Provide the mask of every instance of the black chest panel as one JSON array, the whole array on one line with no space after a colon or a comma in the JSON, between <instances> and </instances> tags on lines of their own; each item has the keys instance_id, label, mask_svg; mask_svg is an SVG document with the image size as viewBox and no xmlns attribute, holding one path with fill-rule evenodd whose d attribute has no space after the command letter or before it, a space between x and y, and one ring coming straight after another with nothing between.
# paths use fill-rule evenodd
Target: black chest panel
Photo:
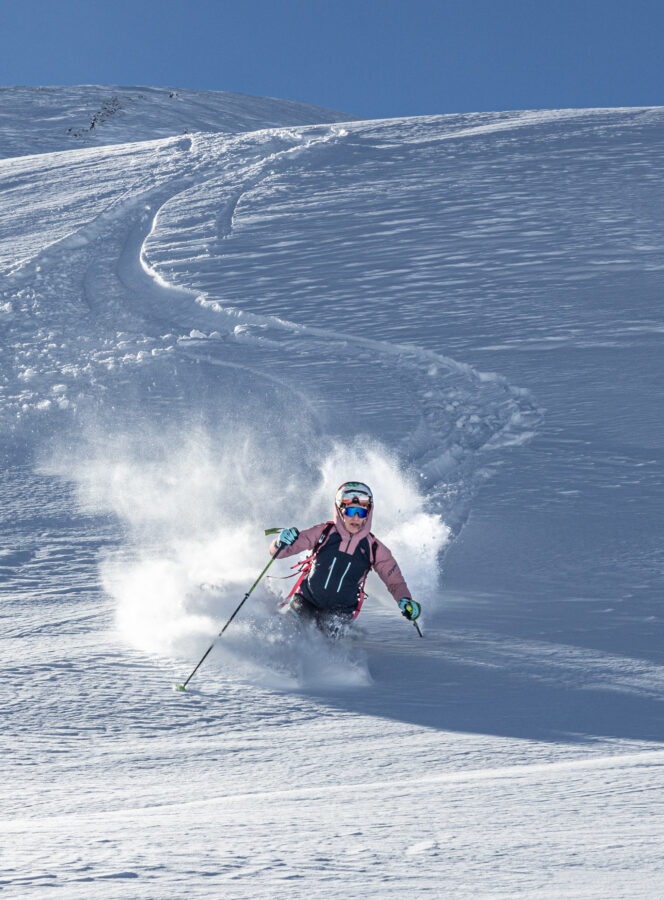
<instances>
[{"instance_id":1,"label":"black chest panel","mask_svg":"<svg viewBox=\"0 0 664 900\"><path fill-rule=\"evenodd\" d=\"M321 610L328 610L342 612L354 612L358 606L360 585L371 567L370 544L366 537L360 541L353 554L346 553L341 548L350 542L342 539L338 532L334 531L316 554L311 570L299 589L303 596Z\"/></svg>"}]
</instances>

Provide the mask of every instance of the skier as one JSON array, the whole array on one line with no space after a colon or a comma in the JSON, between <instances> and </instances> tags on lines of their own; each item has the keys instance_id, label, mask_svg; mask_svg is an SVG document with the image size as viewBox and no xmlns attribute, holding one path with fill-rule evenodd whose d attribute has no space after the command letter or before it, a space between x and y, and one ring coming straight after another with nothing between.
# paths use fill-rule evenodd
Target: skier
<instances>
[{"instance_id":1,"label":"skier","mask_svg":"<svg viewBox=\"0 0 664 900\"><path fill-rule=\"evenodd\" d=\"M373 568L385 584L397 603L403 615L410 621L415 621L421 613L421 605L414 601L401 572L389 549L370 532L373 512L373 495L368 485L357 482L345 482L338 489L335 499L335 517L333 521L315 525L301 532L295 527L283 529L269 548L273 557L279 549L281 557L288 557L309 549L313 552L302 565L300 578L291 592L288 610L303 622L312 622L323 632L333 634L342 629L358 615L364 598L364 584L369 570Z\"/></svg>"}]
</instances>

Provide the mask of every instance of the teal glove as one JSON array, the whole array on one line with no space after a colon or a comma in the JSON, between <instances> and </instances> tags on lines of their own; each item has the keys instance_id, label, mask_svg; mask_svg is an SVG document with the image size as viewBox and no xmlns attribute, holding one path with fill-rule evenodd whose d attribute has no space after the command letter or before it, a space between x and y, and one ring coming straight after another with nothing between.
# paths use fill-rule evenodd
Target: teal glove
<instances>
[{"instance_id":1,"label":"teal glove","mask_svg":"<svg viewBox=\"0 0 664 900\"><path fill-rule=\"evenodd\" d=\"M281 531L277 539L277 547L280 548L286 547L292 545L300 533L297 528L293 527L284 529Z\"/></svg>"},{"instance_id":2,"label":"teal glove","mask_svg":"<svg viewBox=\"0 0 664 900\"><path fill-rule=\"evenodd\" d=\"M421 607L419 603L409 598L404 598L398 601L398 605L403 615L410 621L414 621L421 615Z\"/></svg>"}]
</instances>

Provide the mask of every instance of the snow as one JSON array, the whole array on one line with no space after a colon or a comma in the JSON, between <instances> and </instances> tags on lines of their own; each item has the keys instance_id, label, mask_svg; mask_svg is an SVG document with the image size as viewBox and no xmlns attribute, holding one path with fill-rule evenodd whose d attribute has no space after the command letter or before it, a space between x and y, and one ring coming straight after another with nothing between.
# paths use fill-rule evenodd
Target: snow
<instances>
[{"instance_id":1,"label":"snow","mask_svg":"<svg viewBox=\"0 0 664 900\"><path fill-rule=\"evenodd\" d=\"M0 97L0 330L2 662L4 675L1 888L10 897L266 896L655 897L660 894L664 740L661 594L663 570L662 203L664 112L661 108L507 112L367 121L282 101L167 88L3 88ZM392 548L423 610L424 639L401 617L375 575L353 635L335 644L297 631L273 609L290 587L288 562L275 563L183 694L176 691L267 562L267 528L325 521L337 485L349 477L369 482L376 496L375 532Z\"/></svg>"},{"instance_id":2,"label":"snow","mask_svg":"<svg viewBox=\"0 0 664 900\"><path fill-rule=\"evenodd\" d=\"M340 121L357 118L348 114L282 99L256 97L230 92L205 91L163 87L78 85L69 87L0 87L0 158L4 158L131 142L145 141L201 131L235 133L285 125L298 125Z\"/></svg>"}]
</instances>

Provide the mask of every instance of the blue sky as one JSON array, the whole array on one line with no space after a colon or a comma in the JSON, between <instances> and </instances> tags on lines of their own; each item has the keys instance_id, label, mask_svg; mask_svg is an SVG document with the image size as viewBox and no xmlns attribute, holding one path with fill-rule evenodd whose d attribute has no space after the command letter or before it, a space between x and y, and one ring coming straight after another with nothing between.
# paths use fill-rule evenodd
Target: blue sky
<instances>
[{"instance_id":1,"label":"blue sky","mask_svg":"<svg viewBox=\"0 0 664 900\"><path fill-rule=\"evenodd\" d=\"M420 0L79 0L0 0L0 85L77 84L149 85L234 91L300 100L369 117L505 109L653 105L664 105L664 71L661 63L664 4L658 0Z\"/></svg>"}]
</instances>

